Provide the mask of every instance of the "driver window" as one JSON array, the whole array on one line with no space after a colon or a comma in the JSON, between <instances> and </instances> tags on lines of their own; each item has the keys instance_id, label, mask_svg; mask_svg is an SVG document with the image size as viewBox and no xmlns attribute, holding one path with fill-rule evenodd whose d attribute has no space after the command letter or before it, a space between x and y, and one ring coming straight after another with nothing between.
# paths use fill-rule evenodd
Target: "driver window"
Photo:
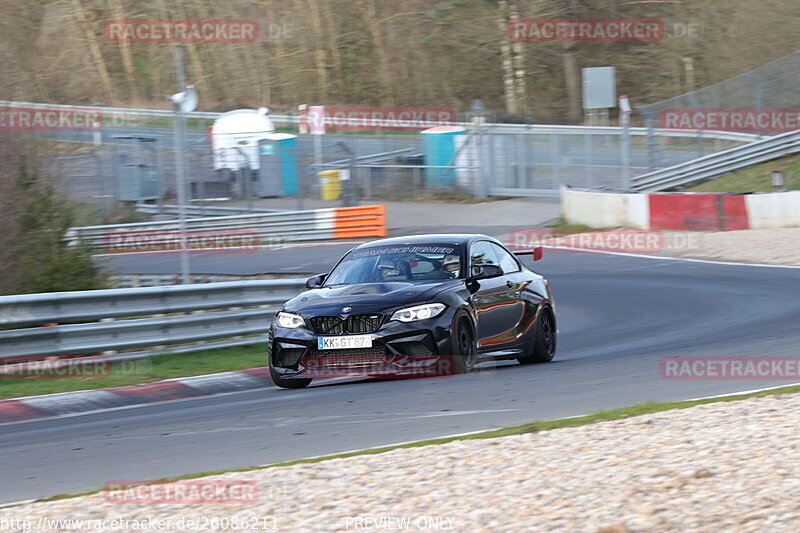
<instances>
[{"instance_id":1,"label":"driver window","mask_svg":"<svg viewBox=\"0 0 800 533\"><path fill-rule=\"evenodd\" d=\"M377 277L376 281L380 282L395 281L405 281L409 279L408 274L407 276L408 267L407 263L391 256L380 256L377 262L376 268L377 272Z\"/></svg>"},{"instance_id":2,"label":"driver window","mask_svg":"<svg viewBox=\"0 0 800 533\"><path fill-rule=\"evenodd\" d=\"M513 256L503 248L493 243L492 247L496 254L499 260L499 263L504 273L511 273L520 271L519 265Z\"/></svg>"},{"instance_id":3,"label":"driver window","mask_svg":"<svg viewBox=\"0 0 800 533\"><path fill-rule=\"evenodd\" d=\"M475 265L481 264L501 265L491 244L486 241L478 241L472 245L470 256L470 268Z\"/></svg>"}]
</instances>

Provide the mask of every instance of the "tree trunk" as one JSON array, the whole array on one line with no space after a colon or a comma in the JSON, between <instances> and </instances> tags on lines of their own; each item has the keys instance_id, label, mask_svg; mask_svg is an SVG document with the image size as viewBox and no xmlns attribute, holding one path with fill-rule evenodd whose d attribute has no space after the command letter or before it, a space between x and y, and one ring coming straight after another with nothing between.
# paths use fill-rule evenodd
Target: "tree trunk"
<instances>
[{"instance_id":1,"label":"tree trunk","mask_svg":"<svg viewBox=\"0 0 800 533\"><path fill-rule=\"evenodd\" d=\"M526 76L524 61L523 47L525 43L518 42L514 42L511 46L512 50L512 65L514 73L514 87L519 114L527 114ZM518 5L515 1L510 4L510 20L520 18Z\"/></svg>"},{"instance_id":2,"label":"tree trunk","mask_svg":"<svg viewBox=\"0 0 800 533\"><path fill-rule=\"evenodd\" d=\"M329 94L328 69L326 58L327 56L324 44L324 39L322 23L319 6L316 0L308 0L308 10L313 29L313 40L315 48L314 55L314 59L317 76L317 81L320 103L328 103Z\"/></svg>"},{"instance_id":3,"label":"tree trunk","mask_svg":"<svg viewBox=\"0 0 800 533\"><path fill-rule=\"evenodd\" d=\"M97 38L94 32L92 23L80 0L72 0L76 18L84 33L90 53L102 87L103 87L107 101L112 105L116 105L116 98L111 79L106 68Z\"/></svg>"},{"instance_id":4,"label":"tree trunk","mask_svg":"<svg viewBox=\"0 0 800 533\"><path fill-rule=\"evenodd\" d=\"M516 87L514 63L514 59L512 55L512 48L508 36L508 26L509 18L507 14L508 8L508 3L504 0L500 0L498 7L499 11L497 21L501 36L500 46L504 93L505 109L508 114L515 115L519 113L520 109Z\"/></svg>"},{"instance_id":5,"label":"tree trunk","mask_svg":"<svg viewBox=\"0 0 800 533\"><path fill-rule=\"evenodd\" d=\"M130 43L124 40L120 45L122 64L129 91L129 96L135 100L137 106L142 100L142 96L140 90L140 86L137 80L133 58ZM124 9L121 0L110 0L110 5L114 18L118 20L125 20Z\"/></svg>"},{"instance_id":6,"label":"tree trunk","mask_svg":"<svg viewBox=\"0 0 800 533\"><path fill-rule=\"evenodd\" d=\"M565 42L563 44L562 61L564 73L568 105L568 117L570 121L576 124L582 122L581 83L581 76L577 62L577 48L575 43ZM564 11L563 18L574 18L573 4L572 0L560 0L560 4Z\"/></svg>"},{"instance_id":7,"label":"tree trunk","mask_svg":"<svg viewBox=\"0 0 800 533\"><path fill-rule=\"evenodd\" d=\"M381 30L380 23L377 18L375 0L360 0L358 5L367 24L368 28L376 48L376 53L378 57L378 69L379 79L382 91L381 100L382 105L395 105L395 93L392 81L390 66L390 60Z\"/></svg>"}]
</instances>

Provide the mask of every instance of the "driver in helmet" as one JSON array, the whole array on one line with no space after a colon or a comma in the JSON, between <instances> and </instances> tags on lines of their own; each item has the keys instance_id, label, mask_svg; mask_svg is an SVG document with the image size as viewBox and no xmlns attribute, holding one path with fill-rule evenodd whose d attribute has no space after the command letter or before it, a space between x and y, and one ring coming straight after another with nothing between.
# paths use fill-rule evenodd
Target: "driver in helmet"
<instances>
[{"instance_id":1,"label":"driver in helmet","mask_svg":"<svg viewBox=\"0 0 800 533\"><path fill-rule=\"evenodd\" d=\"M454 254L450 254L445 256L442 262L442 269L448 273L451 278L458 278L460 271L460 259L458 255Z\"/></svg>"},{"instance_id":2,"label":"driver in helmet","mask_svg":"<svg viewBox=\"0 0 800 533\"><path fill-rule=\"evenodd\" d=\"M399 272L397 268L393 263L394 262L384 259L379 262L377 267L380 281L387 281L398 276Z\"/></svg>"}]
</instances>

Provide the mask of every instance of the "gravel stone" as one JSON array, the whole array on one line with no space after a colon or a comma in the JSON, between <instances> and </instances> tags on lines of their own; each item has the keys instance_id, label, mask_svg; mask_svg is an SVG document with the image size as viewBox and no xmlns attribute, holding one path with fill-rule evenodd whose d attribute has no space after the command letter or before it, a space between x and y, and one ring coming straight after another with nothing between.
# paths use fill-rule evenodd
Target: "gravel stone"
<instances>
[{"instance_id":1,"label":"gravel stone","mask_svg":"<svg viewBox=\"0 0 800 533\"><path fill-rule=\"evenodd\" d=\"M212 531L266 530L241 527L241 521L271 520L265 524L280 531L449 531L479 532L560 531L598 533L759 531L800 532L800 394L715 403L572 428L483 440L470 440L325 461L207 477L201 479L257 482L260 497L248 504L119 504L100 494L23 505L0 510L0 525L12 520L119 519L170 519L170 531L200 529L177 526L180 519L198 518L240 520L240 527L208 527ZM80 526L52 523L44 531L79 531ZM23 527L5 527L11 531L23 531Z\"/></svg>"},{"instance_id":2,"label":"gravel stone","mask_svg":"<svg viewBox=\"0 0 800 533\"><path fill-rule=\"evenodd\" d=\"M735 262L756 263L782 265L800 265L800 228L776 228L772 229L741 230L721 232L688 232L664 231L664 250L656 254L665 256Z\"/></svg>"}]
</instances>

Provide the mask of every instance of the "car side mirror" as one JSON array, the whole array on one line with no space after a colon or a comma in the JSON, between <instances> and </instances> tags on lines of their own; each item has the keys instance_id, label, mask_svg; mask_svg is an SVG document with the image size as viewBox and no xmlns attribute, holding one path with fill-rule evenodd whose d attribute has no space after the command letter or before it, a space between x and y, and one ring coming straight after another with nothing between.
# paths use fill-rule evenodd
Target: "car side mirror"
<instances>
[{"instance_id":1,"label":"car side mirror","mask_svg":"<svg viewBox=\"0 0 800 533\"><path fill-rule=\"evenodd\" d=\"M310 277L306 282L306 287L312 289L321 286L327 274L323 273L324 274L320 274Z\"/></svg>"},{"instance_id":2,"label":"car side mirror","mask_svg":"<svg viewBox=\"0 0 800 533\"><path fill-rule=\"evenodd\" d=\"M488 279L498 277L503 275L503 271L500 266L491 264L478 264L471 267L471 274L469 279L474 280Z\"/></svg>"}]
</instances>

